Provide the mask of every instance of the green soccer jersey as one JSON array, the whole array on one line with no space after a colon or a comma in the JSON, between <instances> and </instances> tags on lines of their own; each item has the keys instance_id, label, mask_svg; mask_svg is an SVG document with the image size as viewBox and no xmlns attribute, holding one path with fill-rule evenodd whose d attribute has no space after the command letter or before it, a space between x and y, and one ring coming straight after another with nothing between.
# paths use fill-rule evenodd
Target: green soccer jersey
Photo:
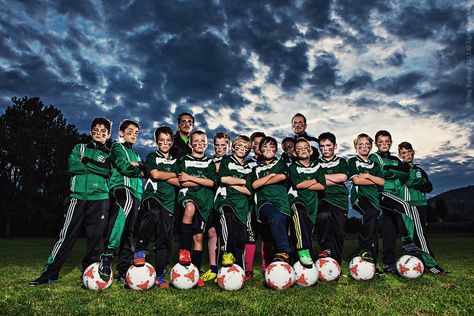
<instances>
[{"instance_id":1,"label":"green soccer jersey","mask_svg":"<svg viewBox=\"0 0 474 316\"><path fill-rule=\"evenodd\" d=\"M245 224L247 220L247 215L249 211L249 204L250 196L245 195L231 187L220 184L217 190L215 200L215 208L218 209L225 205L231 206L235 214L240 221ZM246 180L246 186L249 191L251 191L251 173L252 171L247 164L241 164L234 155L224 157L221 161L218 175L218 179L225 177L232 177Z\"/></svg>"},{"instance_id":2,"label":"green soccer jersey","mask_svg":"<svg viewBox=\"0 0 474 316\"><path fill-rule=\"evenodd\" d=\"M383 188L385 192L389 192L398 195L401 187L404 182L408 179L409 173L408 169L403 167L403 163L396 157L387 152L388 153L384 153L380 151L376 151L378 152L370 154L369 159L378 163L382 172L382 176L385 180L384 188Z\"/></svg>"},{"instance_id":3,"label":"green soccer jersey","mask_svg":"<svg viewBox=\"0 0 474 316\"><path fill-rule=\"evenodd\" d=\"M140 156L132 148L132 144L125 142L123 143L117 142L112 145L111 152L111 159L113 168L112 171L112 175L110 181L112 190L125 187L129 189L133 196L139 200L141 200L142 192L143 194L142 181L140 175L143 171L138 167L134 166L131 162L136 162L141 163L142 161Z\"/></svg>"},{"instance_id":4,"label":"green soccer jersey","mask_svg":"<svg viewBox=\"0 0 474 316\"><path fill-rule=\"evenodd\" d=\"M256 190L255 194L256 214L258 220L260 208L265 204L272 204L283 214L290 216L291 212L288 199L287 188L287 180L282 182L263 186ZM258 162L252 173L252 182L267 175L272 173L279 174L284 174L288 179L288 165L283 161L275 158L267 164L262 161Z\"/></svg>"},{"instance_id":5,"label":"green soccer jersey","mask_svg":"<svg viewBox=\"0 0 474 316\"><path fill-rule=\"evenodd\" d=\"M68 170L72 175L70 182L71 197L83 200L104 200L109 198L109 187L108 178L111 172L110 155L110 150L105 145L92 141L87 144L79 144L74 147L68 159Z\"/></svg>"},{"instance_id":6,"label":"green soccer jersey","mask_svg":"<svg viewBox=\"0 0 474 316\"><path fill-rule=\"evenodd\" d=\"M410 167L409 178L402 187L400 191L400 197L407 201L410 205L415 206L423 206L427 205L427 201L426 194L432 191L432 185L427 175L424 170L417 165L411 163Z\"/></svg>"},{"instance_id":7,"label":"green soccer jersey","mask_svg":"<svg viewBox=\"0 0 474 316\"><path fill-rule=\"evenodd\" d=\"M145 190L143 194L143 200L149 198L153 198L169 212L173 214L176 195L176 187L164 180L155 180L151 178L150 172L153 170L157 170L163 172L170 172L177 173L178 169L177 160L170 155L166 158L160 151L156 151L147 155L144 166L145 166L145 170L149 177L145 185Z\"/></svg>"},{"instance_id":8,"label":"green soccer jersey","mask_svg":"<svg viewBox=\"0 0 474 316\"><path fill-rule=\"evenodd\" d=\"M349 192L347 188L344 184L340 184L342 185L326 186L324 193L324 195L322 199L326 201L331 204L336 206L346 213L348 212L348 200ZM327 160L321 157L318 161L325 175L326 174L343 174L348 175L348 170L347 161L343 158L335 156L331 160Z\"/></svg>"},{"instance_id":9,"label":"green soccer jersey","mask_svg":"<svg viewBox=\"0 0 474 316\"><path fill-rule=\"evenodd\" d=\"M348 164L349 178L351 179L361 173L367 173L374 176L382 177L381 171L379 165L375 162L371 160L365 160L358 156L356 156L349 159ZM375 208L380 209L379 193L379 189L377 185L357 185L353 184L351 191L351 201L352 205L356 204L360 197L364 197L368 198L371 203Z\"/></svg>"},{"instance_id":10,"label":"green soccer jersey","mask_svg":"<svg viewBox=\"0 0 474 316\"><path fill-rule=\"evenodd\" d=\"M207 221L214 205L214 196L212 188L201 186L197 186L197 187L181 188L178 195L178 202L183 205L186 201L191 200L193 201L204 220ZM215 181L217 177L215 164L213 163L212 159L205 156L201 158L194 157L191 155L186 155L179 160L178 169L179 172L185 172L190 175L201 178L206 178Z\"/></svg>"},{"instance_id":11,"label":"green soccer jersey","mask_svg":"<svg viewBox=\"0 0 474 316\"><path fill-rule=\"evenodd\" d=\"M317 161L312 161L307 168L298 161L296 161L289 166L289 176L291 184L291 187L288 194L290 205L293 205L300 202L305 208L308 214L310 221L314 224L316 221L318 206L318 193L319 191L307 189L297 189L296 186L303 181L315 179L319 183L326 187L325 174L321 167Z\"/></svg>"}]
</instances>

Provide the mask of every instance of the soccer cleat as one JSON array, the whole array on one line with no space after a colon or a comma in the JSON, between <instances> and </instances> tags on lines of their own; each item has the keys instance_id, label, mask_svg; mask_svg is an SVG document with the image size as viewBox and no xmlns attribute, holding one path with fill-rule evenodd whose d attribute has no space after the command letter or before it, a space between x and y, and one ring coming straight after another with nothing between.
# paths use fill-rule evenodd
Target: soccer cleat
<instances>
[{"instance_id":1,"label":"soccer cleat","mask_svg":"<svg viewBox=\"0 0 474 316\"><path fill-rule=\"evenodd\" d=\"M380 268L376 268L375 272L375 276L380 278L383 277L384 277L384 271L379 269Z\"/></svg>"},{"instance_id":2,"label":"soccer cleat","mask_svg":"<svg viewBox=\"0 0 474 316\"><path fill-rule=\"evenodd\" d=\"M360 256L362 259L371 263L374 263L374 259L371 254L370 252L366 251L362 251L360 254Z\"/></svg>"},{"instance_id":3,"label":"soccer cleat","mask_svg":"<svg viewBox=\"0 0 474 316\"><path fill-rule=\"evenodd\" d=\"M310 253L308 249L303 249L298 251L299 260L301 264L302 265L306 267L310 267L313 265L313 261L311 257Z\"/></svg>"},{"instance_id":4,"label":"soccer cleat","mask_svg":"<svg viewBox=\"0 0 474 316\"><path fill-rule=\"evenodd\" d=\"M235 261L235 259L232 253L227 253L223 255L222 260L222 265L225 267L231 266Z\"/></svg>"},{"instance_id":5,"label":"soccer cleat","mask_svg":"<svg viewBox=\"0 0 474 316\"><path fill-rule=\"evenodd\" d=\"M180 249L179 251L179 255L178 262L182 265L186 266L191 264L191 255L189 251L189 250L184 249Z\"/></svg>"},{"instance_id":6,"label":"soccer cleat","mask_svg":"<svg viewBox=\"0 0 474 316\"><path fill-rule=\"evenodd\" d=\"M119 274L118 281L123 284L127 284L126 279L126 274L121 274L120 276Z\"/></svg>"},{"instance_id":7,"label":"soccer cleat","mask_svg":"<svg viewBox=\"0 0 474 316\"><path fill-rule=\"evenodd\" d=\"M155 286L157 286L161 288L167 288L169 287L169 283L166 281L165 274L163 274L161 275L156 277L155 282Z\"/></svg>"},{"instance_id":8,"label":"soccer cleat","mask_svg":"<svg viewBox=\"0 0 474 316\"><path fill-rule=\"evenodd\" d=\"M138 267L144 266L146 262L146 256L148 253L148 251L142 250L138 250L140 251L136 251L134 255L133 264Z\"/></svg>"},{"instance_id":9,"label":"soccer cleat","mask_svg":"<svg viewBox=\"0 0 474 316\"><path fill-rule=\"evenodd\" d=\"M411 255L416 257L420 257L422 253L422 250L417 246L413 243L408 243L402 247L404 254Z\"/></svg>"},{"instance_id":10,"label":"soccer cleat","mask_svg":"<svg viewBox=\"0 0 474 316\"><path fill-rule=\"evenodd\" d=\"M289 254L285 252L279 252L281 253L276 253L274 257L274 261L287 262L288 262L289 258Z\"/></svg>"},{"instance_id":11,"label":"soccer cleat","mask_svg":"<svg viewBox=\"0 0 474 316\"><path fill-rule=\"evenodd\" d=\"M100 278L105 281L107 282L111 279L110 278L112 271L112 264L113 254L109 253L103 253L101 256L98 270Z\"/></svg>"},{"instance_id":12,"label":"soccer cleat","mask_svg":"<svg viewBox=\"0 0 474 316\"><path fill-rule=\"evenodd\" d=\"M331 255L331 251L328 249L324 250L321 250L323 251L319 252L317 256L319 257L317 258L323 258L330 257Z\"/></svg>"},{"instance_id":13,"label":"soccer cleat","mask_svg":"<svg viewBox=\"0 0 474 316\"><path fill-rule=\"evenodd\" d=\"M211 281L215 281L217 277L217 273L214 272L210 269L204 273L200 278L205 282Z\"/></svg>"},{"instance_id":14,"label":"soccer cleat","mask_svg":"<svg viewBox=\"0 0 474 316\"><path fill-rule=\"evenodd\" d=\"M36 286L45 284L49 284L56 283L57 281L57 279L53 279L46 275L42 274L41 276L36 279L29 282L29 285L32 286Z\"/></svg>"},{"instance_id":15,"label":"soccer cleat","mask_svg":"<svg viewBox=\"0 0 474 316\"><path fill-rule=\"evenodd\" d=\"M395 264L392 264L388 265L384 265L383 272L385 273L392 274L397 276L399 275Z\"/></svg>"},{"instance_id":16,"label":"soccer cleat","mask_svg":"<svg viewBox=\"0 0 474 316\"><path fill-rule=\"evenodd\" d=\"M203 277L199 277L197 285L197 287L204 287L205 284L203 279L201 278Z\"/></svg>"},{"instance_id":17,"label":"soccer cleat","mask_svg":"<svg viewBox=\"0 0 474 316\"><path fill-rule=\"evenodd\" d=\"M246 271L245 274L245 282L247 282L253 279L253 271ZM263 273L262 275L264 275Z\"/></svg>"},{"instance_id":18,"label":"soccer cleat","mask_svg":"<svg viewBox=\"0 0 474 316\"><path fill-rule=\"evenodd\" d=\"M429 268L427 270L436 275L440 275L447 276L452 274L450 272L443 269L439 266L437 264L437 266Z\"/></svg>"}]
</instances>

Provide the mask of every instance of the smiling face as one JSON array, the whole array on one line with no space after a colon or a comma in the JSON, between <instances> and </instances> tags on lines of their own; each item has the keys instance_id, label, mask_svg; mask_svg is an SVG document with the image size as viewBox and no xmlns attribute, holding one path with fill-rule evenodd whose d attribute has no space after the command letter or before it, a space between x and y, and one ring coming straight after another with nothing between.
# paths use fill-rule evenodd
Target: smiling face
<instances>
[{"instance_id":1,"label":"smiling face","mask_svg":"<svg viewBox=\"0 0 474 316\"><path fill-rule=\"evenodd\" d=\"M292 120L292 128L293 132L297 135L300 135L304 133L306 129L307 125L305 122L305 121L304 117L300 116L294 116Z\"/></svg>"},{"instance_id":2,"label":"smiling face","mask_svg":"<svg viewBox=\"0 0 474 316\"><path fill-rule=\"evenodd\" d=\"M204 134L193 134L190 140L189 145L191 148L193 152L193 154L202 155L203 155L208 145L207 136Z\"/></svg>"},{"instance_id":3,"label":"smiling face","mask_svg":"<svg viewBox=\"0 0 474 316\"><path fill-rule=\"evenodd\" d=\"M192 116L188 115L182 115L179 120L178 124L178 128L179 132L187 136L189 136L191 133L194 125L194 121Z\"/></svg>"},{"instance_id":4,"label":"smiling face","mask_svg":"<svg viewBox=\"0 0 474 316\"><path fill-rule=\"evenodd\" d=\"M135 144L139 134L139 128L132 124L129 124L124 130L119 132L119 137L121 138L126 142L127 142L131 144Z\"/></svg>"},{"instance_id":5,"label":"smiling face","mask_svg":"<svg viewBox=\"0 0 474 316\"><path fill-rule=\"evenodd\" d=\"M173 143L173 136L165 133L159 133L156 143L157 143L158 148L160 151L161 152L165 154L169 153L170 150Z\"/></svg>"},{"instance_id":6,"label":"smiling face","mask_svg":"<svg viewBox=\"0 0 474 316\"><path fill-rule=\"evenodd\" d=\"M98 124L91 128L91 136L93 141L100 143L105 144L106 140L111 137L110 130L109 132L105 125L101 124Z\"/></svg>"},{"instance_id":7,"label":"smiling face","mask_svg":"<svg viewBox=\"0 0 474 316\"><path fill-rule=\"evenodd\" d=\"M389 152L392 144L392 141L390 136L384 136L380 135L382 136L378 136L376 140L376 145L379 151L384 152Z\"/></svg>"}]
</instances>

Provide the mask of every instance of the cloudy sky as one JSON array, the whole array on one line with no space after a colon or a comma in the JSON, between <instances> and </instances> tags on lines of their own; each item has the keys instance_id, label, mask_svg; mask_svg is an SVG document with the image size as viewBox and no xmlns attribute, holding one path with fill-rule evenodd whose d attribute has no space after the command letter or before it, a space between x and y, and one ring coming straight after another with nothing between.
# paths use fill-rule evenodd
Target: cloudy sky
<instances>
[{"instance_id":1,"label":"cloudy sky","mask_svg":"<svg viewBox=\"0 0 474 316\"><path fill-rule=\"evenodd\" d=\"M51 104L61 109L68 122L77 126L81 132L87 132L91 116L105 116L115 121L115 130L122 119L131 118L139 121L143 130L137 147L142 153L152 150L152 130L161 124L173 125L177 114L185 110L194 114L199 128L212 134L224 130L233 135L261 130L279 139L291 135L290 119L295 112L303 112L308 118L308 132L315 136L325 131L333 131L338 138L341 155L353 155L351 141L359 132L374 134L379 129L391 130L395 144L409 140L416 148L420 163L430 174L437 193L474 183L474 109L471 105L471 93L473 16L472 1L389 1L385 0L289 1L132 1L98 1L92 0L70 1L0 1L0 114L10 103L11 96L37 96L46 104Z\"/></svg>"}]
</instances>

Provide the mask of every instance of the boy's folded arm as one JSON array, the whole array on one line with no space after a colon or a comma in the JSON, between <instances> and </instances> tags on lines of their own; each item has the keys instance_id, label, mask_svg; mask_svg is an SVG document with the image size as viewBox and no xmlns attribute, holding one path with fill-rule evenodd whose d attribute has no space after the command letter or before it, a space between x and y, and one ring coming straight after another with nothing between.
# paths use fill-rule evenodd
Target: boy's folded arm
<instances>
[{"instance_id":1,"label":"boy's folded arm","mask_svg":"<svg viewBox=\"0 0 474 316\"><path fill-rule=\"evenodd\" d=\"M107 159L103 162L100 162L93 159L91 159L87 157L83 157L81 161L86 167L90 172L103 176L106 176L110 174L111 170L111 164L109 159Z\"/></svg>"},{"instance_id":2,"label":"boy's folded arm","mask_svg":"<svg viewBox=\"0 0 474 316\"><path fill-rule=\"evenodd\" d=\"M230 177L232 176L224 176L220 178L220 182L223 184L228 185L237 185L244 186L246 185L246 181L245 179Z\"/></svg>"}]
</instances>

